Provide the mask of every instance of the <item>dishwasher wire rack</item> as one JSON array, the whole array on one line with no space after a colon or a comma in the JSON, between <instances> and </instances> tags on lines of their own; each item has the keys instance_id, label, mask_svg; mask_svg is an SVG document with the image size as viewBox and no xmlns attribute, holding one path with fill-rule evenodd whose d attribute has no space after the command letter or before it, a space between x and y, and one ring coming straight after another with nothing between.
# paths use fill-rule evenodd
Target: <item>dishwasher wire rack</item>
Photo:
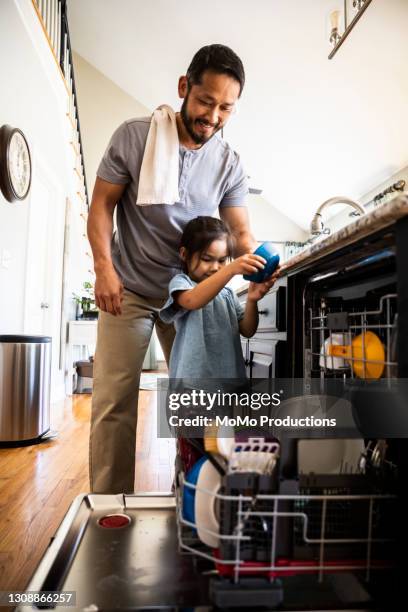
<instances>
[{"instance_id":1,"label":"dishwasher wire rack","mask_svg":"<svg viewBox=\"0 0 408 612\"><path fill-rule=\"evenodd\" d=\"M378 546L391 546L394 541L392 514L397 496L386 493L357 493L355 488L332 486L345 481L332 479L328 486L313 487L316 478L310 480L311 487L300 489L301 493L285 494L228 495L221 492L214 493L186 481L183 473L179 472L177 477L176 496L176 511L179 551L192 554L215 563L219 575L228 576L237 584L242 576L255 575L266 576L271 583L277 578L303 573L317 573L320 582L326 572L363 571L366 581L370 580L372 570L390 569L393 565L391 559L375 558L374 549ZM201 526L201 530L217 538L219 542L218 549L212 549L201 542L196 531L197 525L183 518L183 487L201 491L209 496L209 503L215 504L221 523L225 514L232 513L235 517L228 533L217 533ZM268 549L265 561L260 562L243 554L256 536L253 531L253 521L269 524L263 546ZM292 552L301 550L302 546L313 553L309 558L294 558ZM357 482L358 476L347 476L347 482ZM350 548L358 546L359 558L351 556L357 552ZM282 554L282 532L290 537L285 539ZM346 521L357 517L357 525L352 519L350 529ZM359 483L364 482L361 476Z\"/></svg>"},{"instance_id":2,"label":"dishwasher wire rack","mask_svg":"<svg viewBox=\"0 0 408 612\"><path fill-rule=\"evenodd\" d=\"M354 369L349 366L356 362L362 364L363 372L362 378L366 378L366 364L380 364L384 366L383 376L394 378L397 374L397 326L398 316L396 310L397 293L388 293L379 297L377 308L362 307L357 303L352 308L344 309L347 304L327 297L315 298L315 302L309 307L308 328L310 335L310 347L305 365L305 370L310 376L312 371L320 371L321 377L348 377L355 378ZM351 355L344 360L340 367L333 367L335 362L333 357L328 354L327 345L332 333L339 333L344 338L344 344L351 346ZM377 334L384 346L385 352L385 361L368 359L365 350L365 335L369 330ZM362 334L362 355L353 355L352 341L354 336ZM305 347L309 346L305 339Z\"/></svg>"}]
</instances>

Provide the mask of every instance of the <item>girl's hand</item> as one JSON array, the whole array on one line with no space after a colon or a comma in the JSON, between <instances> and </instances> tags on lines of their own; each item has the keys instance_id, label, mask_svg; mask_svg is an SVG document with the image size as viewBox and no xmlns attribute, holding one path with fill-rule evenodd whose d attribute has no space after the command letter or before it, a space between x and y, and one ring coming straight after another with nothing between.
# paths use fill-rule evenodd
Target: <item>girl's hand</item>
<instances>
[{"instance_id":1,"label":"girl's hand","mask_svg":"<svg viewBox=\"0 0 408 612\"><path fill-rule=\"evenodd\" d=\"M266 295L266 294L274 284L279 275L280 271L280 266L275 271L265 282L261 283L257 283L251 282L249 286L248 293L248 300L257 302Z\"/></svg>"},{"instance_id":2,"label":"girl's hand","mask_svg":"<svg viewBox=\"0 0 408 612\"><path fill-rule=\"evenodd\" d=\"M247 299L250 301L257 302L266 295L269 290L269 286L265 283L258 283L250 282Z\"/></svg>"},{"instance_id":3,"label":"girl's hand","mask_svg":"<svg viewBox=\"0 0 408 612\"><path fill-rule=\"evenodd\" d=\"M232 274L237 275L252 274L257 272L265 267L266 261L265 259L255 254L249 253L241 256L236 259L227 266L232 273Z\"/></svg>"}]
</instances>

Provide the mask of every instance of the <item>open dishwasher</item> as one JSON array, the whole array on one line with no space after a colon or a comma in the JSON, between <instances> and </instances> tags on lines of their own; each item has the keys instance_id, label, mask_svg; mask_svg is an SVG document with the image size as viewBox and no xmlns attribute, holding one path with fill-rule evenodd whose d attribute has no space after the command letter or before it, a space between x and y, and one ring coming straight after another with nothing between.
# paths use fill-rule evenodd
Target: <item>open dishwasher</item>
<instances>
[{"instance_id":1,"label":"open dishwasher","mask_svg":"<svg viewBox=\"0 0 408 612\"><path fill-rule=\"evenodd\" d=\"M202 539L203 529L185 518L182 498L190 486L180 471L175 496L170 494L122 495L83 495L75 499L28 586L26 591L57 592L72 592L75 602L74 609L89 612L100 610L195 610L199 611L223 609L268 610L387 610L396 591L393 568L392 542L395 536L393 517L395 496L391 493L375 493L358 474L343 478L310 476L294 480L243 473L229 474L219 491L201 489L201 494L210 498L221 526L215 532L208 528L206 537ZM24 605L19 610L38 609L34 606ZM42 603L40 609L52 608ZM58 605L67 610L74 608Z\"/></svg>"},{"instance_id":2,"label":"open dishwasher","mask_svg":"<svg viewBox=\"0 0 408 612\"><path fill-rule=\"evenodd\" d=\"M215 610L219 609L268 610L396 610L401 588L401 568L404 555L402 504L405 447L401 440L365 439L357 461L333 473L316 473L298 469L302 440L279 440L274 469L269 475L229 468L203 448L201 460L210 462L216 477L205 486L190 481L180 461L177 472L175 494L105 495L91 494L78 497L70 508L26 590L31 591L72 591L76 593L75 609L87 612L99 610ZM370 373L388 380L403 375L406 360L401 353L401 330L406 330L406 312L401 312L401 286L397 280L395 250L386 242L383 249L373 248L373 258L367 257L367 245L361 254L352 253L342 268L328 266L302 276L301 350L294 351L302 357L301 371L305 379L338 379L349 385ZM214 522L203 525L185 512L185 498L192 495L204 497ZM379 338L383 353L367 353L366 337L373 333ZM260 447L270 442L260 438L247 441ZM358 348L352 340L357 336L361 337ZM235 445L234 452L246 450ZM20 611L34 608L22 605Z\"/></svg>"},{"instance_id":3,"label":"open dishwasher","mask_svg":"<svg viewBox=\"0 0 408 612\"><path fill-rule=\"evenodd\" d=\"M175 494L104 495L88 494L75 499L28 586L26 591L69 592L75 594L75 609L91 612L99 610L258 610L387 610L396 592L394 543L396 539L394 473L393 462L378 462L379 447L368 448L364 456L364 470L356 473L324 474L298 473L292 462L298 440L286 446L257 437L234 445L233 456L242 456L247 448L267 449L274 458L274 469L269 473L260 474L253 470L227 469L227 463L204 450L198 462L207 467L207 479L193 483L180 467L177 473ZM199 518L198 496L212 517L212 524ZM195 516L187 514L186 499L192 494L196 497ZM19 610L34 609L22 605Z\"/></svg>"}]
</instances>

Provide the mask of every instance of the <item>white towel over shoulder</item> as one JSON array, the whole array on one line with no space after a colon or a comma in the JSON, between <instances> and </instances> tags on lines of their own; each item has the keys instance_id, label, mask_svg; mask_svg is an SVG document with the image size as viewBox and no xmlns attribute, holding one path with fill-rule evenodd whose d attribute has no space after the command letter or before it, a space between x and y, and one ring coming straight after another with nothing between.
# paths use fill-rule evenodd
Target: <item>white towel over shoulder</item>
<instances>
[{"instance_id":1,"label":"white towel over shoulder","mask_svg":"<svg viewBox=\"0 0 408 612\"><path fill-rule=\"evenodd\" d=\"M149 130L140 172L137 200L136 204L142 206L157 204L173 204L179 200L178 182L179 178L179 143L175 112L169 105L160 105L153 113L151 124Z\"/></svg>"}]
</instances>

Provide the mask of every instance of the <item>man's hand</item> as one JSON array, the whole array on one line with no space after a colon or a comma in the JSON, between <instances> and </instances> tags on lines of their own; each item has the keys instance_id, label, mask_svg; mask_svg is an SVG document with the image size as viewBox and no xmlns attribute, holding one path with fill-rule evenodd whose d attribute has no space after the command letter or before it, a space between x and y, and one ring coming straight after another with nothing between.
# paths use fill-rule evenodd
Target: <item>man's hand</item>
<instances>
[{"instance_id":1,"label":"man's hand","mask_svg":"<svg viewBox=\"0 0 408 612\"><path fill-rule=\"evenodd\" d=\"M98 308L115 316L121 315L121 303L123 299L123 285L112 265L106 265L102 270L97 273L95 285L95 302Z\"/></svg>"}]
</instances>

